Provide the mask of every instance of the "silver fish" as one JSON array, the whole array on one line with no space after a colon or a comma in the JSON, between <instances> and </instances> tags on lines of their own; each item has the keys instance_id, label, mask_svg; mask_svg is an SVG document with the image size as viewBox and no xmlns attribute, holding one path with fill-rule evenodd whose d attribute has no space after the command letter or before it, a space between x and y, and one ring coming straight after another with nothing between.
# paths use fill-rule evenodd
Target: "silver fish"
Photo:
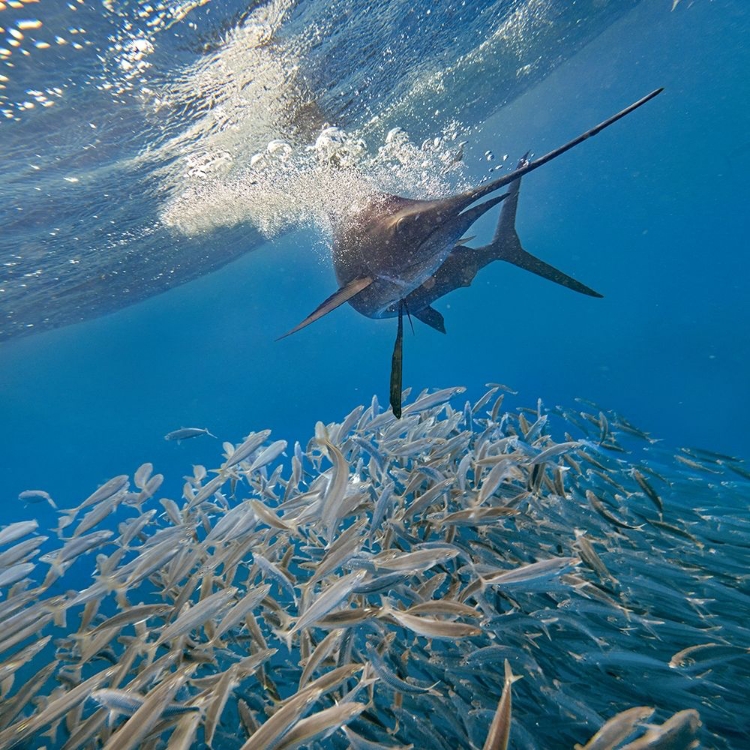
<instances>
[{"instance_id":1,"label":"silver fish","mask_svg":"<svg viewBox=\"0 0 750 750\"><path fill-rule=\"evenodd\" d=\"M237 665L233 665L223 673L213 691L213 695L205 712L204 729L205 741L210 748L214 739L214 735L220 719L226 705L230 693L241 681L238 672Z\"/></svg>"},{"instance_id":2,"label":"silver fish","mask_svg":"<svg viewBox=\"0 0 750 750\"><path fill-rule=\"evenodd\" d=\"M327 614L347 598L367 574L363 569L349 574L340 578L323 592L319 596L300 616L293 627L286 635L287 641L291 640L292 636L301 630L308 627Z\"/></svg>"},{"instance_id":3,"label":"silver fish","mask_svg":"<svg viewBox=\"0 0 750 750\"><path fill-rule=\"evenodd\" d=\"M205 428L181 428L170 432L165 435L164 439L168 441L175 441L179 442L183 440L194 438L199 436L206 435L216 438L216 436L209 432L209 430Z\"/></svg>"},{"instance_id":4,"label":"silver fish","mask_svg":"<svg viewBox=\"0 0 750 750\"><path fill-rule=\"evenodd\" d=\"M513 570L502 572L483 578L483 584L491 586L501 586L505 587L522 586L532 581L557 576L574 566L580 563L580 559L576 557L553 558L522 566Z\"/></svg>"},{"instance_id":5,"label":"silver fish","mask_svg":"<svg viewBox=\"0 0 750 750\"><path fill-rule=\"evenodd\" d=\"M162 631L156 642L157 646L186 634L199 627L225 609L229 601L237 591L233 586L210 595L184 612L171 624Z\"/></svg>"},{"instance_id":6,"label":"silver fish","mask_svg":"<svg viewBox=\"0 0 750 750\"><path fill-rule=\"evenodd\" d=\"M46 491L40 490L24 490L19 495L19 500L22 500L27 503L47 502L53 509L57 509L57 506L51 496Z\"/></svg>"},{"instance_id":7,"label":"silver fish","mask_svg":"<svg viewBox=\"0 0 750 750\"><path fill-rule=\"evenodd\" d=\"M251 433L240 446L233 450L221 468L225 471L235 466L248 458L260 447L271 434L271 430L264 430L258 433Z\"/></svg>"},{"instance_id":8,"label":"silver fish","mask_svg":"<svg viewBox=\"0 0 750 750\"><path fill-rule=\"evenodd\" d=\"M25 521L21 521L13 523L0 529L0 545L10 544L37 530L39 525L36 519Z\"/></svg>"},{"instance_id":9,"label":"silver fish","mask_svg":"<svg viewBox=\"0 0 750 750\"><path fill-rule=\"evenodd\" d=\"M98 625L91 631L90 635L94 636L103 631L114 628L121 628L127 625L143 622L150 618L164 615L172 609L169 605L161 604L153 605L139 605L125 610L114 615Z\"/></svg>"},{"instance_id":10,"label":"silver fish","mask_svg":"<svg viewBox=\"0 0 750 750\"><path fill-rule=\"evenodd\" d=\"M556 444L544 450L543 450L532 459L531 464L532 465L542 464L552 458L574 450L580 446L580 442L572 441Z\"/></svg>"},{"instance_id":11,"label":"silver fish","mask_svg":"<svg viewBox=\"0 0 750 750\"><path fill-rule=\"evenodd\" d=\"M307 688L286 700L271 717L242 745L241 750L273 750L294 725L302 714L306 712L318 699L323 690Z\"/></svg>"},{"instance_id":12,"label":"silver fish","mask_svg":"<svg viewBox=\"0 0 750 750\"><path fill-rule=\"evenodd\" d=\"M358 703L341 703L321 711L297 722L295 726L288 731L277 746L279 750L294 750L304 745L313 739L333 729L341 728L358 716L366 709L366 705Z\"/></svg>"},{"instance_id":13,"label":"silver fish","mask_svg":"<svg viewBox=\"0 0 750 750\"><path fill-rule=\"evenodd\" d=\"M145 697L133 692L114 689L101 689L93 691L89 697L97 703L108 710L112 721L117 714L132 716L146 701ZM195 706L187 706L179 704L169 704L163 709L162 716L170 716L200 710Z\"/></svg>"},{"instance_id":14,"label":"silver fish","mask_svg":"<svg viewBox=\"0 0 750 750\"><path fill-rule=\"evenodd\" d=\"M472 625L451 621L446 621L411 615L386 604L383 609L383 616L390 616L400 625L418 634L429 638L446 639L466 638L472 636L478 636L482 634L482 629Z\"/></svg>"},{"instance_id":15,"label":"silver fish","mask_svg":"<svg viewBox=\"0 0 750 750\"><path fill-rule=\"evenodd\" d=\"M494 717L482 750L507 750L510 735L512 706L512 684L521 677L513 675L509 662L505 659L504 666L505 675L503 690Z\"/></svg>"},{"instance_id":16,"label":"silver fish","mask_svg":"<svg viewBox=\"0 0 750 750\"><path fill-rule=\"evenodd\" d=\"M655 709L651 707L633 707L617 714L606 722L585 745L575 744L575 750L611 750L619 745L629 737L635 730L636 726L648 720L653 714Z\"/></svg>"},{"instance_id":17,"label":"silver fish","mask_svg":"<svg viewBox=\"0 0 750 750\"><path fill-rule=\"evenodd\" d=\"M269 464L281 455L287 446L287 441L279 439L263 450L253 462L248 470L251 473Z\"/></svg>"},{"instance_id":18,"label":"silver fish","mask_svg":"<svg viewBox=\"0 0 750 750\"><path fill-rule=\"evenodd\" d=\"M399 555L387 553L373 559L373 563L379 568L391 571L408 571L414 574L430 569L436 565L444 563L454 558L460 553L459 549L447 547L420 549Z\"/></svg>"},{"instance_id":19,"label":"silver fish","mask_svg":"<svg viewBox=\"0 0 750 750\"><path fill-rule=\"evenodd\" d=\"M651 728L641 737L626 745L622 746L621 750L661 750L667 748L674 748L674 750L690 750L698 747L699 743L698 733L702 725L699 714L695 709L688 709L676 713L662 725Z\"/></svg>"},{"instance_id":20,"label":"silver fish","mask_svg":"<svg viewBox=\"0 0 750 750\"><path fill-rule=\"evenodd\" d=\"M106 746L109 750L133 750L138 747L170 705L177 692L195 669L195 665L189 665L173 673L156 687L145 697L141 706L137 708L127 721L113 734Z\"/></svg>"},{"instance_id":21,"label":"silver fish","mask_svg":"<svg viewBox=\"0 0 750 750\"><path fill-rule=\"evenodd\" d=\"M36 536L17 544L0 554L0 569L11 566L23 560L28 562L25 558L36 553L37 548L49 539L45 536Z\"/></svg>"}]
</instances>

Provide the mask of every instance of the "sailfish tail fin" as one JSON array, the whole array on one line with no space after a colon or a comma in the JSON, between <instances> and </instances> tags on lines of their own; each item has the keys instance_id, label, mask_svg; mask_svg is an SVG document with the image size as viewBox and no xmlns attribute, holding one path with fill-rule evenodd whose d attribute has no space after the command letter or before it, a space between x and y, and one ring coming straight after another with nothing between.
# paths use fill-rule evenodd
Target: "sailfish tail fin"
<instances>
[{"instance_id":1,"label":"sailfish tail fin","mask_svg":"<svg viewBox=\"0 0 750 750\"><path fill-rule=\"evenodd\" d=\"M521 183L521 177L509 186L506 199L503 204L494 235L491 246L502 246L503 242L508 242L520 248L520 241L515 228L516 217ZM529 151L518 162L517 169L521 169L528 164Z\"/></svg>"},{"instance_id":2,"label":"sailfish tail fin","mask_svg":"<svg viewBox=\"0 0 750 750\"><path fill-rule=\"evenodd\" d=\"M556 268L523 250L519 243L515 252L506 254L501 259L579 293L598 298L602 298L604 296Z\"/></svg>"},{"instance_id":3,"label":"sailfish tail fin","mask_svg":"<svg viewBox=\"0 0 750 750\"><path fill-rule=\"evenodd\" d=\"M527 252L523 248L515 226L521 178L511 183L504 202L492 242L483 248L484 252L489 252L496 260L503 260L577 292L599 298L604 296L556 268ZM519 162L517 170L524 168L529 162L527 153Z\"/></svg>"}]
</instances>

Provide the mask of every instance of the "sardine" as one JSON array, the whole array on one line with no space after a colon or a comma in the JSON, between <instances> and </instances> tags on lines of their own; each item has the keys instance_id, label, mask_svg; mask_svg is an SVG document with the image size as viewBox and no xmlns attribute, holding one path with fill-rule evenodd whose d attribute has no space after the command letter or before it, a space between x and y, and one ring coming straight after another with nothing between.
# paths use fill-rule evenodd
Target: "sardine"
<instances>
[{"instance_id":1,"label":"sardine","mask_svg":"<svg viewBox=\"0 0 750 750\"><path fill-rule=\"evenodd\" d=\"M164 439L168 441L175 441L179 442L183 440L194 438L199 436L206 435L216 438L216 436L209 432L209 430L205 428L181 428L170 432L165 435Z\"/></svg>"},{"instance_id":2,"label":"sardine","mask_svg":"<svg viewBox=\"0 0 750 750\"><path fill-rule=\"evenodd\" d=\"M40 490L27 490L21 492L18 497L26 503L30 503L47 502L53 509L57 509L57 506L50 495L46 491Z\"/></svg>"}]
</instances>

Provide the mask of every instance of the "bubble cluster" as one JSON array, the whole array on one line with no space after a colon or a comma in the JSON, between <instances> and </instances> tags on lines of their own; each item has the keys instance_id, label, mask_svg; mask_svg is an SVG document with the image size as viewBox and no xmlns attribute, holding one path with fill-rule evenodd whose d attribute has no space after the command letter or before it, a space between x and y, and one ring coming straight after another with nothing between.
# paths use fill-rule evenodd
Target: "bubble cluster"
<instances>
[{"instance_id":1,"label":"bubble cluster","mask_svg":"<svg viewBox=\"0 0 750 750\"><path fill-rule=\"evenodd\" d=\"M186 185L167 206L162 217L167 225L182 233L191 235L217 227L251 223L269 237L297 225L309 226L325 232L356 203L366 201L380 191L419 194L444 195L453 190L460 175L462 145L455 131L417 146L402 129L392 129L377 150L368 147L364 140L337 127L324 126L312 144L298 146L280 139L270 140L264 149L251 155L243 167L236 168L236 159L228 150L202 151L185 159L182 185Z\"/></svg>"}]
</instances>

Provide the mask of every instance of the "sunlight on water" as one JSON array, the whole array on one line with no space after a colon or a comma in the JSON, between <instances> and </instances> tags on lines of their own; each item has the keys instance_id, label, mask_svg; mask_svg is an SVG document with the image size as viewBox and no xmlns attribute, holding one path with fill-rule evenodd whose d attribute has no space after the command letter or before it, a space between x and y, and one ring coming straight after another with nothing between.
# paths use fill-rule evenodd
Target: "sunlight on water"
<instances>
[{"instance_id":1,"label":"sunlight on water","mask_svg":"<svg viewBox=\"0 0 750 750\"><path fill-rule=\"evenodd\" d=\"M461 160L464 143L476 141L477 106L499 107L498 91L508 92L542 74L551 16L548 0L532 0L509 7L501 2L451 8L411 8L405 17L399 3L356 9L343 2L320 7L282 0L244 4L228 0L221 10L201 1L166 4L104 2L103 7L71 2L59 15L33 17L21 3L1 4L5 38L0 79L0 108L12 122L6 147L20 159L1 162L0 201L10 198L2 221L11 257L5 258L0 340L84 320L127 306L221 267L283 231L302 226L326 236L344 208L379 191L419 198L438 197L467 186ZM463 37L446 32L450 20L460 18L468 24ZM383 30L407 24L409 32L389 40ZM565 12L565 25L575 22L576 13ZM466 93L466 110L456 93Z\"/></svg>"},{"instance_id":2,"label":"sunlight on water","mask_svg":"<svg viewBox=\"0 0 750 750\"><path fill-rule=\"evenodd\" d=\"M251 222L267 236L303 223L328 233L331 224L354 204L364 202L378 190L391 190L416 194L443 195L454 189L456 173L460 173L460 144L456 133L416 146L400 128L390 132L384 144L373 155L362 140L350 136L339 128L323 128L314 145L297 147L280 140L269 141L264 151L252 154L249 165L221 174L232 157L212 158L204 151L201 157L187 157L184 162L187 173L183 175L180 184L188 184L165 209L163 219L167 225L189 235L217 227Z\"/></svg>"},{"instance_id":3,"label":"sunlight on water","mask_svg":"<svg viewBox=\"0 0 750 750\"><path fill-rule=\"evenodd\" d=\"M323 116L299 76L299 61L304 55L307 42L300 39L275 41L274 36L291 4L280 2L257 10L240 29L233 31L219 51L200 63L175 86L156 97L160 107L166 102L172 110L196 108L199 113L186 129L149 157L162 163L177 154L177 159L163 171L163 185L173 196L161 214L166 225L188 235L250 222L268 237L301 223L325 231L353 202L364 201L377 190L439 196L455 189L456 173L460 171L463 144L458 137L462 127L454 122L443 134L418 145L401 128L392 128L384 137L379 134L366 143L359 132L348 132L323 121Z\"/></svg>"}]
</instances>

